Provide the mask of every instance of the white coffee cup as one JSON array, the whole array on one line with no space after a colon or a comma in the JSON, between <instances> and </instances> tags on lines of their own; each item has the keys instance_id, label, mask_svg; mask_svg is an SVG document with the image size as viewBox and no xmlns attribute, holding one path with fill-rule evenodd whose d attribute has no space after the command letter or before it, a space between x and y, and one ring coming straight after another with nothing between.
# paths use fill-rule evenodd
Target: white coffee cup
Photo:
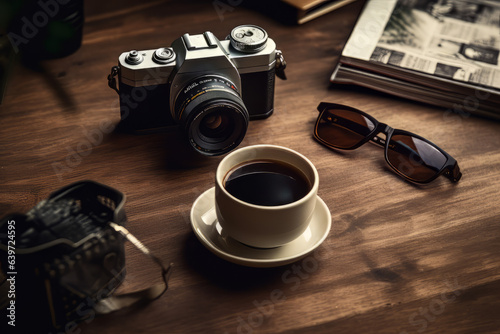
<instances>
[{"instance_id":1,"label":"white coffee cup","mask_svg":"<svg viewBox=\"0 0 500 334\"><path fill-rule=\"evenodd\" d=\"M238 149L227 155L220 163L216 172L215 201L217 219L225 233L234 239L249 246L264 248L271 248L281 246L294 240L302 234L308 226L316 206L319 181L317 170L310 160L298 152L285 147L270 145L256 145ZM293 202L281 205L272 206L251 204L235 197L225 188L226 177L236 167L249 161L271 160L291 165L303 173L309 182L309 190L305 196Z\"/></svg>"}]
</instances>

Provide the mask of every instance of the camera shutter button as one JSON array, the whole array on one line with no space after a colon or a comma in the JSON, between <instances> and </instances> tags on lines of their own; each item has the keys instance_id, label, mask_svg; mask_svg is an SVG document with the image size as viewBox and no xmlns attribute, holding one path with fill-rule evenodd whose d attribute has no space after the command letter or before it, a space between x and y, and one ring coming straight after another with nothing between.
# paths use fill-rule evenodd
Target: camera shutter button
<instances>
[{"instance_id":1,"label":"camera shutter button","mask_svg":"<svg viewBox=\"0 0 500 334\"><path fill-rule=\"evenodd\" d=\"M131 65L136 65L140 64L143 60L143 56L137 51L135 50L133 50L129 52L125 59L126 62Z\"/></svg>"}]
</instances>

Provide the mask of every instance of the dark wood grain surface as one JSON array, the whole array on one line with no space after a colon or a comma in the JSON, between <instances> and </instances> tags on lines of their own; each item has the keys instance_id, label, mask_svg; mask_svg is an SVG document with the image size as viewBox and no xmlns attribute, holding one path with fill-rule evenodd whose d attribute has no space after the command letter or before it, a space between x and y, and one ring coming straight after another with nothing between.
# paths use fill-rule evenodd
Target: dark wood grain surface
<instances>
[{"instance_id":1,"label":"dark wood grain surface","mask_svg":"<svg viewBox=\"0 0 500 334\"><path fill-rule=\"evenodd\" d=\"M485 119L448 114L446 110L359 89L329 86L329 77L363 3L357 2L301 26L289 26L246 7L244 2L210 1L85 1L86 16L83 44L76 53L58 60L45 61L36 70L18 64L13 71L0 113L0 213L25 212L58 188L75 181L90 179L109 185L127 194L128 228L164 261L175 263L169 290L162 298L142 308L115 313L81 325L74 333L447 333L500 333L500 304L500 123ZM319 195L332 211L332 230L315 254L291 265L265 269L241 267L218 258L202 246L190 229L189 214L193 201L207 189L214 186L215 169L222 157L202 158L189 152L182 140L171 134L133 135L112 131L119 119L118 96L107 87L106 77L121 52L166 46L186 32L199 33L208 30L223 39L233 27L247 22L264 27L286 56L288 80L276 82L275 112L269 119L251 122L242 146L265 143L285 146L305 154L317 167L320 177ZM464 174L458 185L442 177L426 187L410 185L388 169L380 149L372 144L349 153L332 151L313 141L312 132L319 101L347 104L368 112L381 121L428 138L456 158ZM161 280L156 268L127 243L127 277L120 291L131 291ZM223 13L217 11L214 4L227 3Z\"/></svg>"}]
</instances>

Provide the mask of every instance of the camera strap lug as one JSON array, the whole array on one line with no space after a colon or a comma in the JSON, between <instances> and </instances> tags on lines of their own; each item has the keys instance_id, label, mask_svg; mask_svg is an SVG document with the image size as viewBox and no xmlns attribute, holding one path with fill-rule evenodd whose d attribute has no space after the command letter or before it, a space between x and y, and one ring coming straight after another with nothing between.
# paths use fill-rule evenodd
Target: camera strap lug
<instances>
[{"instance_id":1,"label":"camera strap lug","mask_svg":"<svg viewBox=\"0 0 500 334\"><path fill-rule=\"evenodd\" d=\"M111 73L109 74L107 78L108 80L108 86L114 90L119 94L120 94L117 84L116 77L118 75L119 71L119 67L117 66L113 66L111 69Z\"/></svg>"},{"instance_id":2,"label":"camera strap lug","mask_svg":"<svg viewBox=\"0 0 500 334\"><path fill-rule=\"evenodd\" d=\"M286 80L287 78L285 72L286 66L286 62L284 58L283 54L281 50L277 50L275 51L276 59L275 69L276 71L276 76L283 80Z\"/></svg>"}]
</instances>

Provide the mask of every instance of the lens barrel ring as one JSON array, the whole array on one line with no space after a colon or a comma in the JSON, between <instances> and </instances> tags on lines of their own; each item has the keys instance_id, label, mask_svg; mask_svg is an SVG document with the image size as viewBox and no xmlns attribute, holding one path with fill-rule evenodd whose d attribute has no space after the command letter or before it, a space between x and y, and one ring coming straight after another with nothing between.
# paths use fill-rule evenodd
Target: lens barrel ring
<instances>
[{"instance_id":1,"label":"lens barrel ring","mask_svg":"<svg viewBox=\"0 0 500 334\"><path fill-rule=\"evenodd\" d=\"M195 150L204 155L220 155L228 152L238 146L245 136L248 125L249 115L236 87L232 82L219 76L209 75L191 80L176 98L174 105L173 116L175 120L181 124L188 136L188 140ZM221 122L217 128L209 128L217 124L208 124L211 120L205 117L221 117Z\"/></svg>"},{"instance_id":2,"label":"lens barrel ring","mask_svg":"<svg viewBox=\"0 0 500 334\"><path fill-rule=\"evenodd\" d=\"M206 155L218 155L226 153L235 148L239 145L245 136L248 125L248 119L241 111L237 105L227 100L210 100L200 107L201 111L193 115L193 119L189 121L189 128L187 130L189 143L199 152ZM214 114L225 118L221 123L217 129L212 129L208 132L204 129L206 120Z\"/></svg>"}]
</instances>

